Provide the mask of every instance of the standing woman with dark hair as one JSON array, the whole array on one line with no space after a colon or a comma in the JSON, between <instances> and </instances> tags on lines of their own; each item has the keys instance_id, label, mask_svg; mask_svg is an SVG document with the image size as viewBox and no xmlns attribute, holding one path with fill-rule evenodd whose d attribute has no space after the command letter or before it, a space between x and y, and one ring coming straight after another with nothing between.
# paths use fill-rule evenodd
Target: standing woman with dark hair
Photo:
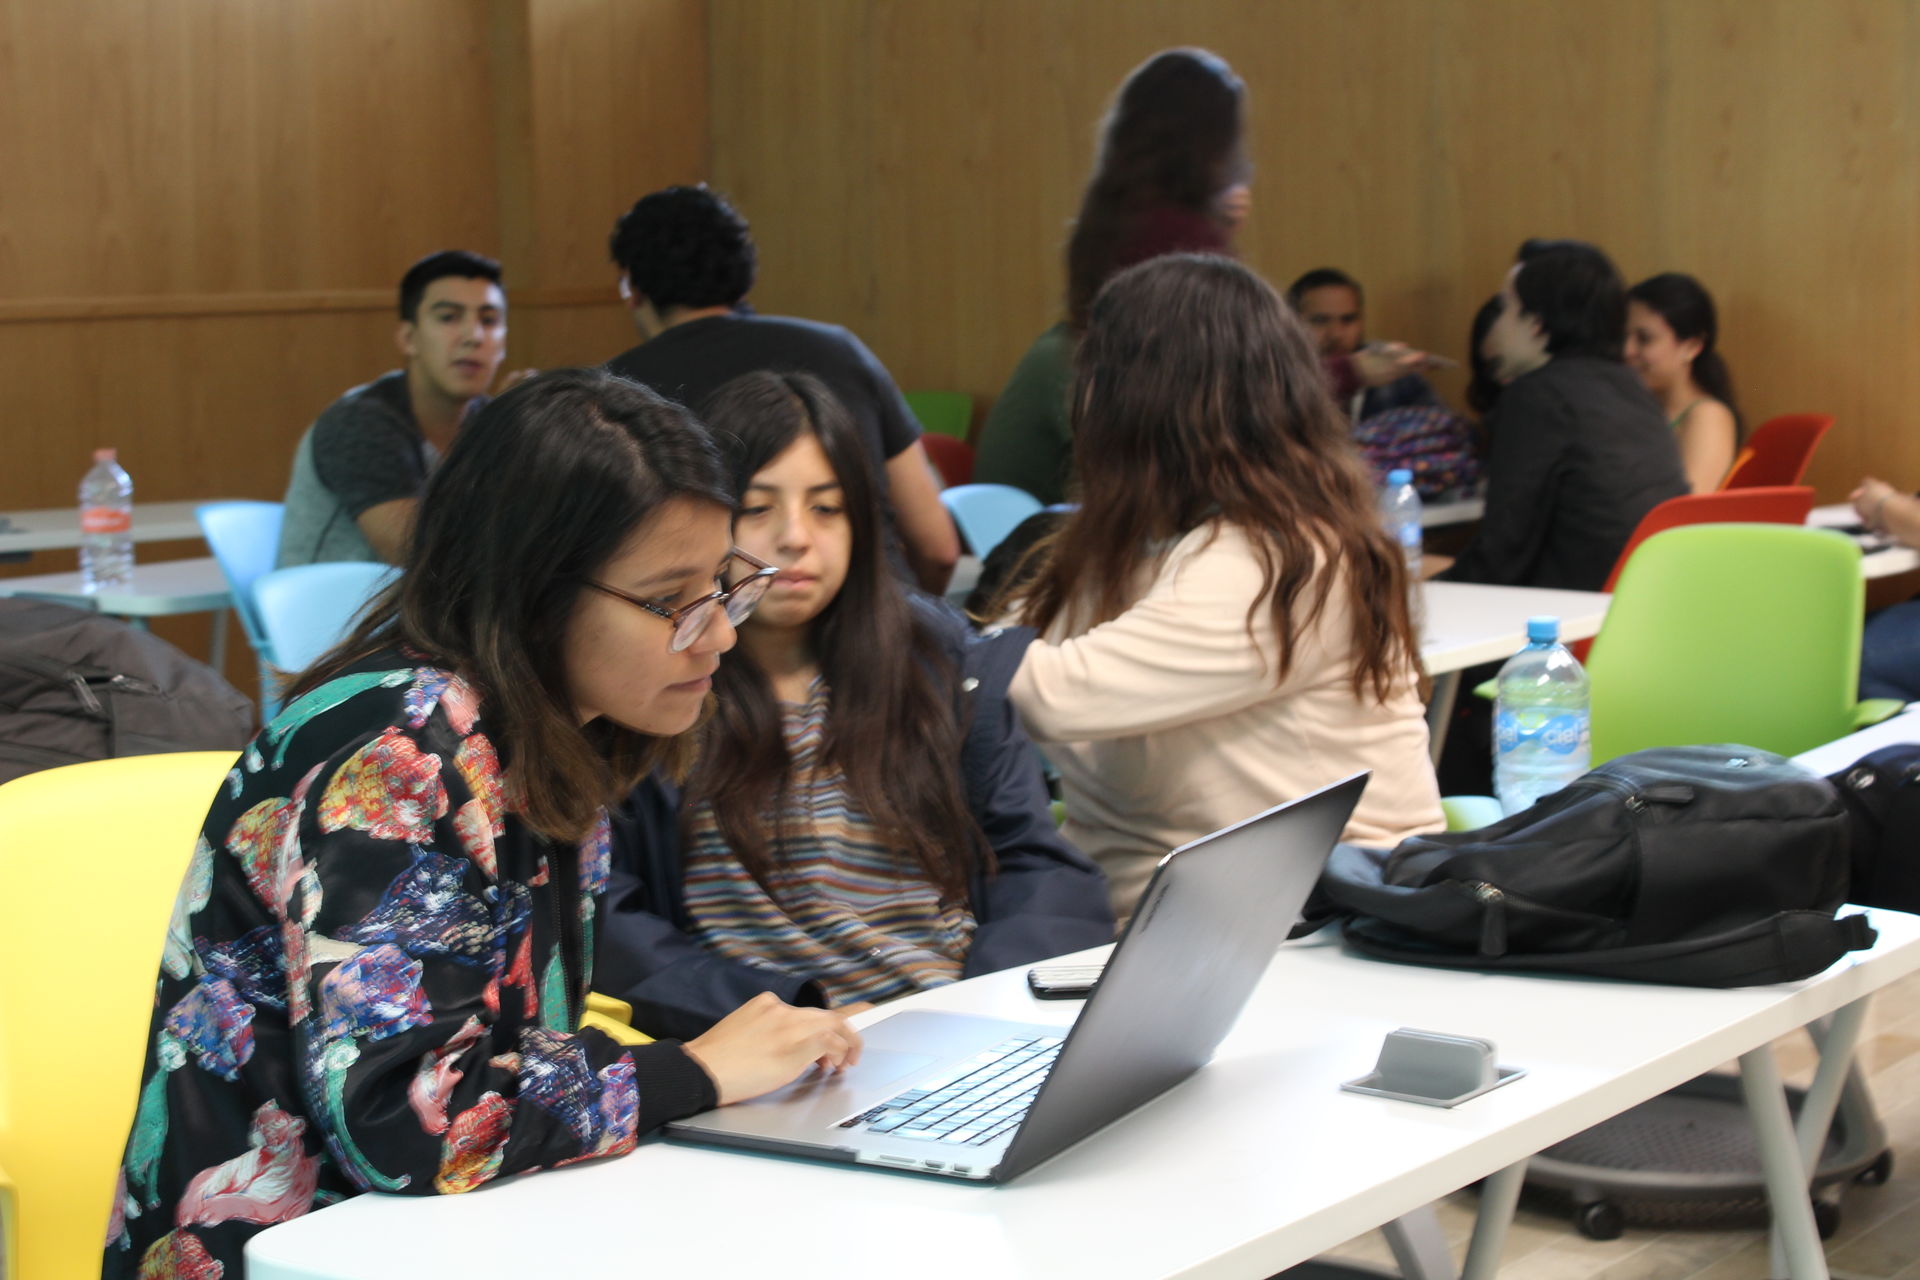
<instances>
[{"instance_id":1,"label":"standing woman with dark hair","mask_svg":"<svg viewBox=\"0 0 1920 1280\"><path fill-rule=\"evenodd\" d=\"M495 1178L625 1151L662 1122L779 1087L816 1062L832 1067L857 1058L860 1039L839 1017L762 998L691 1042L626 1047L578 1024L593 972L593 936L609 872L606 806L652 768L685 755L676 739L703 716L713 669L766 582L729 549L729 499L707 436L681 407L603 373L562 371L533 379L486 406L428 484L404 572L348 639L292 685L285 710L247 747L212 806L190 864L163 952L150 1049L106 1247L106 1276L241 1274L244 1243L260 1229L365 1190L425 1194L466 1192Z\"/></svg>"},{"instance_id":2,"label":"standing woman with dark hair","mask_svg":"<svg viewBox=\"0 0 1920 1280\"><path fill-rule=\"evenodd\" d=\"M1204 49L1182 48L1159 52L1128 74L1102 122L1094 170L1087 184L1066 250L1066 318L1041 335L1022 359L981 428L974 480L1008 484L1027 490L1046 504L1066 498L1072 449L1067 400L1073 353L1095 295L1115 271L1162 254L1177 252L1230 253L1232 234L1250 212L1250 167L1243 141L1244 85L1223 60Z\"/></svg>"},{"instance_id":3,"label":"standing woman with dark hair","mask_svg":"<svg viewBox=\"0 0 1920 1280\"><path fill-rule=\"evenodd\" d=\"M1428 752L1404 559L1379 523L1373 490L1304 329L1276 293L1248 269L1225 258L1181 255L1149 261L1114 278L1095 301L1074 367L1074 444L1082 501L1049 545L1014 617L1038 630L1010 687L1015 704L1062 775L1069 836L1108 872L1117 914L1128 914L1155 864L1170 848L1365 768L1374 771L1345 838L1380 845L1445 825Z\"/></svg>"},{"instance_id":4,"label":"standing woman with dark hair","mask_svg":"<svg viewBox=\"0 0 1920 1280\"><path fill-rule=\"evenodd\" d=\"M1741 426L1727 365L1717 349L1717 317L1712 297L1694 277L1678 273L1662 273L1641 282L1629 290L1625 360L1660 403L1672 429L1692 493L1716 491L1732 465L1740 442Z\"/></svg>"},{"instance_id":5,"label":"standing woman with dark hair","mask_svg":"<svg viewBox=\"0 0 1920 1280\"><path fill-rule=\"evenodd\" d=\"M794 1003L845 1005L889 997L1109 941L1114 929L1099 871L1057 835L1038 759L1004 695L1020 650L973 638L964 621L933 602L910 597L885 566L877 488L849 416L822 384L808 375L757 373L727 383L703 410L726 455L739 503L733 535L741 549L778 567L771 590L717 676L718 712L706 728L684 796L657 778L635 795L632 812L648 834L618 841L609 928L601 944L602 988L632 1003L640 1024L692 1034L753 993L769 990Z\"/></svg>"}]
</instances>

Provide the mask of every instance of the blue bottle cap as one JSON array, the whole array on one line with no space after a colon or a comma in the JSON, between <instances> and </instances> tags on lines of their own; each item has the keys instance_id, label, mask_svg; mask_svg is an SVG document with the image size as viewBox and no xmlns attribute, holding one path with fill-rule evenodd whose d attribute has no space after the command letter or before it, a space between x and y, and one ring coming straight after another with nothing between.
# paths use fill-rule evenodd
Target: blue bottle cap
<instances>
[{"instance_id":1,"label":"blue bottle cap","mask_svg":"<svg viewBox=\"0 0 1920 1280\"><path fill-rule=\"evenodd\" d=\"M1389 485L1396 486L1411 484L1413 478L1411 470L1403 468L1397 468L1389 471L1386 478Z\"/></svg>"},{"instance_id":2,"label":"blue bottle cap","mask_svg":"<svg viewBox=\"0 0 1920 1280\"><path fill-rule=\"evenodd\" d=\"M1557 616L1543 615L1529 618L1527 622L1527 641L1533 644L1552 644L1558 642L1560 625Z\"/></svg>"}]
</instances>

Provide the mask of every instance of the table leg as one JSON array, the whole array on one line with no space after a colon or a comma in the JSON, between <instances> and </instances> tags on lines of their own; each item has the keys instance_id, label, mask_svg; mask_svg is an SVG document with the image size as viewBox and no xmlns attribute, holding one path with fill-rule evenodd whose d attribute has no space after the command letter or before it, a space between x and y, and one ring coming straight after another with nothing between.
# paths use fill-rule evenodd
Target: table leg
<instances>
[{"instance_id":1,"label":"table leg","mask_svg":"<svg viewBox=\"0 0 1920 1280\"><path fill-rule=\"evenodd\" d=\"M1456 1280L1457 1273L1433 1208L1427 1206L1387 1223L1382 1231L1394 1256L1397 1269L1403 1280Z\"/></svg>"},{"instance_id":2,"label":"table leg","mask_svg":"<svg viewBox=\"0 0 1920 1280\"><path fill-rule=\"evenodd\" d=\"M1431 691L1426 710L1430 741L1430 756L1433 763L1439 762L1446 738L1459 688L1461 672L1449 671L1432 677Z\"/></svg>"},{"instance_id":3,"label":"table leg","mask_svg":"<svg viewBox=\"0 0 1920 1280\"><path fill-rule=\"evenodd\" d=\"M224 676L227 629L227 609L214 609L212 613L212 637L210 645L210 664L216 672Z\"/></svg>"},{"instance_id":4,"label":"table leg","mask_svg":"<svg viewBox=\"0 0 1920 1280\"><path fill-rule=\"evenodd\" d=\"M1836 1013L1807 1027L1820 1053L1816 1076L1804 1097L1796 1123L1798 1151L1803 1177L1810 1181L1826 1141L1836 1107L1853 1074L1853 1053L1864 1023L1869 999L1863 998L1839 1009ZM1775 1229L1771 1239L1771 1275L1780 1276L1786 1274L1786 1261L1781 1234Z\"/></svg>"},{"instance_id":5,"label":"table leg","mask_svg":"<svg viewBox=\"0 0 1920 1280\"><path fill-rule=\"evenodd\" d=\"M1771 1045L1764 1045L1740 1056L1742 1092L1754 1129L1772 1215L1774 1235L1786 1263L1786 1274L1794 1280L1829 1280L1829 1272L1815 1222L1808 1185L1806 1165L1802 1161L1787 1100Z\"/></svg>"},{"instance_id":6,"label":"table leg","mask_svg":"<svg viewBox=\"0 0 1920 1280\"><path fill-rule=\"evenodd\" d=\"M1493 1173L1482 1187L1479 1206L1464 1265L1461 1272L1462 1280L1488 1280L1496 1274L1506 1235L1513 1219L1528 1163L1524 1159Z\"/></svg>"}]
</instances>

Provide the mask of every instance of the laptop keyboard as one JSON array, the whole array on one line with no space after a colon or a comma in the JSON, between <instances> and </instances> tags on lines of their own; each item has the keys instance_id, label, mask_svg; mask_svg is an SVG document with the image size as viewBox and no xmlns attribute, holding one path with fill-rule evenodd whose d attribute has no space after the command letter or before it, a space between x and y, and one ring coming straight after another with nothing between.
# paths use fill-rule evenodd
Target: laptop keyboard
<instances>
[{"instance_id":1,"label":"laptop keyboard","mask_svg":"<svg viewBox=\"0 0 1920 1280\"><path fill-rule=\"evenodd\" d=\"M926 1139L961 1145L983 1145L1019 1125L1057 1056L1064 1039L1056 1037L1014 1037L967 1060L942 1079L899 1094L837 1125L902 1138Z\"/></svg>"}]
</instances>

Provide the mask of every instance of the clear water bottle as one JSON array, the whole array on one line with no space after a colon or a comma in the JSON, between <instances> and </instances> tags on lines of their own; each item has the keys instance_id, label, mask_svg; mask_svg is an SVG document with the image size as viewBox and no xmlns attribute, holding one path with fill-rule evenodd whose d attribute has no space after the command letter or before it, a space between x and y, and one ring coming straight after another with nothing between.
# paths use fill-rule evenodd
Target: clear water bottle
<instances>
[{"instance_id":1,"label":"clear water bottle","mask_svg":"<svg viewBox=\"0 0 1920 1280\"><path fill-rule=\"evenodd\" d=\"M1507 661L1498 674L1494 734L1494 789L1505 814L1515 814L1587 772L1590 764L1589 678L1579 663L1558 640L1559 623L1556 617L1532 617L1527 624L1528 645Z\"/></svg>"},{"instance_id":2,"label":"clear water bottle","mask_svg":"<svg viewBox=\"0 0 1920 1280\"><path fill-rule=\"evenodd\" d=\"M133 484L127 472L118 464L116 450L105 448L94 451L94 464L79 485L80 547L80 567L83 589L90 592L130 587L135 559L131 531Z\"/></svg>"},{"instance_id":3,"label":"clear water bottle","mask_svg":"<svg viewBox=\"0 0 1920 1280\"><path fill-rule=\"evenodd\" d=\"M1382 521L1389 535L1401 548L1407 564L1410 582L1419 583L1423 548L1422 502L1412 483L1412 471L1405 469L1389 470L1379 501Z\"/></svg>"}]
</instances>

